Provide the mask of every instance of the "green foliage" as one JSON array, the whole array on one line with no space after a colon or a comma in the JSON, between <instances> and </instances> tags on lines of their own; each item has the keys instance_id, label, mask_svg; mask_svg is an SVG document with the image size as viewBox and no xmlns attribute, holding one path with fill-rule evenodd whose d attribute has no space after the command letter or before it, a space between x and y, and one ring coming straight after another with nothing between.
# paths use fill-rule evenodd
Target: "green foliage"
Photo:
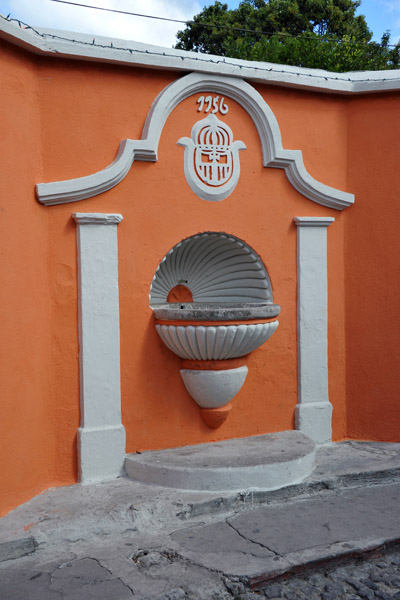
<instances>
[{"instance_id":1,"label":"green foliage","mask_svg":"<svg viewBox=\"0 0 400 600\"><path fill-rule=\"evenodd\" d=\"M371 42L372 33L368 27L364 16L355 14L362 0L242 0L237 9L229 10L228 5L217 1L212 5L204 8L183 31L178 32L176 48L243 59L314 68L319 68L338 72L360 70L396 69L400 64L400 44L390 48L390 35L387 31L382 37L381 43Z\"/></svg>"}]
</instances>

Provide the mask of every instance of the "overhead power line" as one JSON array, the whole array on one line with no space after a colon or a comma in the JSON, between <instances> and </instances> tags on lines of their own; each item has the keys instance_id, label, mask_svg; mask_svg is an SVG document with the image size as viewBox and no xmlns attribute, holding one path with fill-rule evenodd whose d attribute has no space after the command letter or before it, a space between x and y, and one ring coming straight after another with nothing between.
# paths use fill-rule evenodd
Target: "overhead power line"
<instances>
[{"instance_id":1,"label":"overhead power line","mask_svg":"<svg viewBox=\"0 0 400 600\"><path fill-rule=\"evenodd\" d=\"M335 38L319 37L303 35L295 35L285 32L269 32L261 30L255 30L244 28L239 28L227 25L211 24L198 22L191 20L186 21L182 20L156 16L109 8L90 5L74 2L67 0L50 0L50 1L73 6L127 15L183 24L197 26L228 30L244 33L249 33L261 35L284 37L299 39L307 39L320 42L331 42L343 44L358 45L363 46L371 44L379 45L379 42L364 42L348 40L344 40ZM396 47L396 44L387 44L387 47Z\"/></svg>"},{"instance_id":2,"label":"overhead power line","mask_svg":"<svg viewBox=\"0 0 400 600\"><path fill-rule=\"evenodd\" d=\"M185 24L186 21L156 16L152 15L148 15L130 12L121 10L102 7L84 4L72 2L67 0L51 0L51 1L69 5L87 8L91 8L97 10L122 14L140 17L148 18Z\"/></svg>"}]
</instances>

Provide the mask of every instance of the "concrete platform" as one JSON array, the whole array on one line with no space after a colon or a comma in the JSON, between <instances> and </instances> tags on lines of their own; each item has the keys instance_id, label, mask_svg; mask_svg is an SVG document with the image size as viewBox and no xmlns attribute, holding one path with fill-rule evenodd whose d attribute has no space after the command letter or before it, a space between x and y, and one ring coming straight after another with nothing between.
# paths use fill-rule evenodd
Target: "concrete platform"
<instances>
[{"instance_id":1,"label":"concrete platform","mask_svg":"<svg viewBox=\"0 0 400 600\"><path fill-rule=\"evenodd\" d=\"M310 475L314 467L316 446L312 440L299 431L287 431L265 435L225 441L129 455L125 462L125 470L128 477L145 483L187 490L221 491L274 490L298 483Z\"/></svg>"},{"instance_id":2,"label":"concrete platform","mask_svg":"<svg viewBox=\"0 0 400 600\"><path fill-rule=\"evenodd\" d=\"M303 482L273 491L219 492L182 490L145 484L124 478L100 484L72 486L49 490L16 509L0 520L0 598L10 600L87 600L146 600L252 600L257 597L249 590L261 590L273 580L283 582L302 573L323 573L324 577L315 576L316 586L305 598L331 599L348 598L339 591L328 597L323 585L339 585L337 572L334 579L325 578L327 571L346 561L354 561L352 582L365 577L358 569L372 554L381 557L382 572L388 573L390 561L383 558L386 551L397 549L400 567L400 521L398 517L400 502L400 444L360 442L345 442L317 448L315 470ZM266 598L297 597L274 594L269 590ZM362 599L373 598L366 589Z\"/></svg>"}]
</instances>

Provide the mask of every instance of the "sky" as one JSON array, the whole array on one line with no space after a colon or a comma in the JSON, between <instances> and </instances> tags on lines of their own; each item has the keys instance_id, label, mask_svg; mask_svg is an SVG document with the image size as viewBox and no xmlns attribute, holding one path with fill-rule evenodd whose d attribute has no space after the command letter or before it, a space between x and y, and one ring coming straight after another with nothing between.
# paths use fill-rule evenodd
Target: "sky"
<instances>
[{"instance_id":1,"label":"sky","mask_svg":"<svg viewBox=\"0 0 400 600\"><path fill-rule=\"evenodd\" d=\"M112 38L128 39L172 48L176 41L175 35L178 30L184 28L183 24L155 20L60 4L51 0L0 0L0 13L20 20L31 25L100 35ZM86 4L187 21L201 11L203 7L215 3L205 0L70 0L77 3ZM373 31L375 40L380 41L382 34L387 30L391 30L391 42L395 44L400 38L400 0L363 0L358 14L365 14L369 28ZM230 8L236 8L241 0L225 0Z\"/></svg>"}]
</instances>

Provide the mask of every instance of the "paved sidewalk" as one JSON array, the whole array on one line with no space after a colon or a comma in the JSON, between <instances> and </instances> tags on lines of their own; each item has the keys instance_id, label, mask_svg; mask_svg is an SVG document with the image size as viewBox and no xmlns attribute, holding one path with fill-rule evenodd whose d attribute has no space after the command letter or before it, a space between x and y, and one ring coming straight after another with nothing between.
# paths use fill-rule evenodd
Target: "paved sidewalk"
<instances>
[{"instance_id":1,"label":"paved sidewalk","mask_svg":"<svg viewBox=\"0 0 400 600\"><path fill-rule=\"evenodd\" d=\"M123 479L102 484L54 489L40 495L0 520L0 600L123 600L127 599L172 600L210 600L239 598L248 599L263 597L314 598L329 600L340 598L393 599L400 588L400 444L383 444L348 442L320 448L317 467L312 476L301 484L273 492L250 492L226 495L207 492L190 492L146 485ZM382 557L370 563L357 563L367 584L351 585L358 580L340 565L342 561L356 561L365 555ZM288 577L297 582L295 586L281 582ZM388 549L399 552L385 556Z\"/></svg>"}]
</instances>

